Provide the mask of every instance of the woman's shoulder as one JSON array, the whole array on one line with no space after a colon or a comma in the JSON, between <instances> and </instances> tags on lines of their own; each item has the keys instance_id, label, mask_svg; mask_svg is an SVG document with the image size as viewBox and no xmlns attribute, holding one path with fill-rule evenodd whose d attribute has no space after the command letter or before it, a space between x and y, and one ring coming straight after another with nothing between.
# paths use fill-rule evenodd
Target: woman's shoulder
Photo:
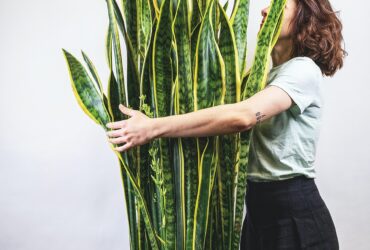
<instances>
[{"instance_id":1,"label":"woman's shoulder","mask_svg":"<svg viewBox=\"0 0 370 250\"><path fill-rule=\"evenodd\" d=\"M297 70L297 74L301 70L309 71L322 75L320 67L317 64L313 59L307 56L296 56L298 57L294 57L287 61L286 66L285 64L285 69L290 69L294 71Z\"/></svg>"},{"instance_id":2,"label":"woman's shoulder","mask_svg":"<svg viewBox=\"0 0 370 250\"><path fill-rule=\"evenodd\" d=\"M311 82L313 81L318 82L322 82L323 76L321 70L314 60L309 57L305 56L297 56L299 57L294 57L279 65L271 68L270 73L270 79L272 80L277 77L283 75L287 76L287 75L301 79L306 79Z\"/></svg>"}]
</instances>

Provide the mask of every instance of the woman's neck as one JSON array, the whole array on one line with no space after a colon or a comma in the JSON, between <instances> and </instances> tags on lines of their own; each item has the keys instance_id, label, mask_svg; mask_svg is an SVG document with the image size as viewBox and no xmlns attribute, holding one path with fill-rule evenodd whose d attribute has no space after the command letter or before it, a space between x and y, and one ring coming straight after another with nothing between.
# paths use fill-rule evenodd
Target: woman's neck
<instances>
[{"instance_id":1,"label":"woman's neck","mask_svg":"<svg viewBox=\"0 0 370 250\"><path fill-rule=\"evenodd\" d=\"M271 55L273 63L273 67L275 67L287 61L292 58L291 54L292 50L292 46L293 44L292 39L279 39L276 43L271 53Z\"/></svg>"}]
</instances>

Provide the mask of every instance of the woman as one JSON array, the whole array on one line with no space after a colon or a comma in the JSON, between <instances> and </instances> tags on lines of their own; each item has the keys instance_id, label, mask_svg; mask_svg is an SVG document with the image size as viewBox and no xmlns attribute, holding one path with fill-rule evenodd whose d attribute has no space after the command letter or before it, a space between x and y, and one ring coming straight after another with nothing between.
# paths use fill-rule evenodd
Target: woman
<instances>
[{"instance_id":1,"label":"woman","mask_svg":"<svg viewBox=\"0 0 370 250\"><path fill-rule=\"evenodd\" d=\"M120 109L124 114L129 115L129 119L106 124L114 130L107 132L110 142L115 144L126 143L114 149L120 152L160 137L198 137L234 133L252 129L251 145L249 157L248 174L247 215L243 225L241 244L241 250L270 249L338 249L338 241L334 225L329 212L314 183L315 171L313 164L320 126L323 102L321 94L323 75L332 76L343 64L343 57L347 54L341 47L342 36L341 32L342 26L328 0L287 0L282 29L278 40L272 51L273 68L269 72L266 88L244 101L237 103L216 106L185 114L156 118L149 118L140 112L120 105ZM262 10L263 22L266 18L268 7Z\"/></svg>"}]
</instances>

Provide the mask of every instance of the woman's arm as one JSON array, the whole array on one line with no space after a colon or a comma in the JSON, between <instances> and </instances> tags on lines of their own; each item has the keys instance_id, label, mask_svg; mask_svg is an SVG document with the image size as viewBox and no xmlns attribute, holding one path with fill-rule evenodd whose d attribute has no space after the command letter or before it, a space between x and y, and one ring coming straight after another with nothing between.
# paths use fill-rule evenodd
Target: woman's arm
<instances>
[{"instance_id":1,"label":"woman's arm","mask_svg":"<svg viewBox=\"0 0 370 250\"><path fill-rule=\"evenodd\" d=\"M225 134L241 132L252 128L255 124L286 110L292 105L292 101L288 94L277 86L270 86L252 96L248 99L237 103L220 105L184 114L155 118L153 122L153 138L164 137L199 137Z\"/></svg>"},{"instance_id":2,"label":"woman's arm","mask_svg":"<svg viewBox=\"0 0 370 250\"><path fill-rule=\"evenodd\" d=\"M274 86L270 86L252 96L248 99L237 103L221 105L184 114L155 118L150 118L141 112L120 105L120 110L131 117L128 119L107 124L108 128L114 129L107 132L107 136L113 137L108 141L115 144L124 143L126 144L114 149L118 151L123 151L135 146L144 144L156 138L165 137L200 137L241 132L249 129L258 123L288 109L292 104L292 100L286 92L278 87Z\"/></svg>"}]
</instances>

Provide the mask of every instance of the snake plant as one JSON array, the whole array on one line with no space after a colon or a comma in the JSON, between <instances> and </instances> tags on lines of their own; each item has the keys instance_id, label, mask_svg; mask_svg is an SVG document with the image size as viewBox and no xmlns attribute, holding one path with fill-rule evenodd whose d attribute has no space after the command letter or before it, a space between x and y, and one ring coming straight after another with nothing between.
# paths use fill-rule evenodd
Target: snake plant
<instances>
[{"instance_id":1,"label":"snake plant","mask_svg":"<svg viewBox=\"0 0 370 250\"><path fill-rule=\"evenodd\" d=\"M249 0L235 0L231 16L227 15L228 1L223 7L218 0L122 0L119 4L114 0L106 0L109 23L106 35L106 60L110 72L105 93L95 67L86 54L82 52L86 67L68 51L62 49L66 60L74 94L82 110L107 132L106 123L128 118L117 108L120 103L143 112L152 118L186 113L218 105L239 102L248 98L265 86L269 63L269 55L280 33L286 0L271 0L268 16L258 34L254 60L249 70L246 69L247 43L247 31L249 11ZM238 250L239 245L246 188L246 179L250 133L246 131L239 133L204 137L172 138L157 138L149 143L121 152L113 150L118 157L124 190L130 235L130 248L135 250L212 249ZM123 58L122 50L124 44L128 57ZM123 59L128 67L125 72Z\"/></svg>"}]
</instances>

